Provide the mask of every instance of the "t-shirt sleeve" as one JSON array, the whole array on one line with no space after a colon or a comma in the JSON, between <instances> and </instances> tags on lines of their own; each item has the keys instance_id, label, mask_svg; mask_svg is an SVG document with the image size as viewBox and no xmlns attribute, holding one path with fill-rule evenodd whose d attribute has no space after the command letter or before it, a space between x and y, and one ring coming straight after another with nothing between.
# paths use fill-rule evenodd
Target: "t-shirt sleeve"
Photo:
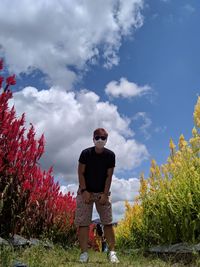
<instances>
[{"instance_id":1,"label":"t-shirt sleeve","mask_svg":"<svg viewBox=\"0 0 200 267\"><path fill-rule=\"evenodd\" d=\"M113 152L110 156L109 161L108 168L114 168L115 166L115 155Z\"/></svg>"},{"instance_id":2,"label":"t-shirt sleeve","mask_svg":"<svg viewBox=\"0 0 200 267\"><path fill-rule=\"evenodd\" d=\"M85 164L86 164L86 152L83 150L80 155L79 160L80 163Z\"/></svg>"}]
</instances>

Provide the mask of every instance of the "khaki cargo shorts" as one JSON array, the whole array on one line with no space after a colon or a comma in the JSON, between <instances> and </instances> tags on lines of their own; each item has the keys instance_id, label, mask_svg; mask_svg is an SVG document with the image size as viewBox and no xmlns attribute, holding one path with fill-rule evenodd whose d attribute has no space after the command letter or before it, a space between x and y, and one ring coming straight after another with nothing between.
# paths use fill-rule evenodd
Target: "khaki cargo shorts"
<instances>
[{"instance_id":1,"label":"khaki cargo shorts","mask_svg":"<svg viewBox=\"0 0 200 267\"><path fill-rule=\"evenodd\" d=\"M100 217L101 222L103 225L107 225L112 224L112 208L109 196L108 199L107 203L103 205L99 203L99 201L101 193L91 193L91 202L88 204L84 203L84 202L81 194L79 190L77 193L76 202L75 222L76 227L83 226L89 226L91 223L93 208L94 203L95 203L96 209Z\"/></svg>"}]
</instances>

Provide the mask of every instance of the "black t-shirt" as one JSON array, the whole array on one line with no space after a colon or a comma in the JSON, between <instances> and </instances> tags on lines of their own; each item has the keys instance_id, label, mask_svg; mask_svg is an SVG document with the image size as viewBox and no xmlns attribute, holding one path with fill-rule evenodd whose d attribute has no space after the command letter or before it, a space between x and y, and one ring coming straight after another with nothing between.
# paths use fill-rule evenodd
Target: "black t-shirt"
<instances>
[{"instance_id":1,"label":"black t-shirt","mask_svg":"<svg viewBox=\"0 0 200 267\"><path fill-rule=\"evenodd\" d=\"M110 150L106 148L105 147L102 153L96 153L95 151L95 147L91 147L82 151L79 160L79 162L86 165L85 169L84 178L85 176L86 187L89 192L95 192L95 193L104 191L105 183L107 176L107 169L115 167L115 153Z\"/></svg>"}]
</instances>

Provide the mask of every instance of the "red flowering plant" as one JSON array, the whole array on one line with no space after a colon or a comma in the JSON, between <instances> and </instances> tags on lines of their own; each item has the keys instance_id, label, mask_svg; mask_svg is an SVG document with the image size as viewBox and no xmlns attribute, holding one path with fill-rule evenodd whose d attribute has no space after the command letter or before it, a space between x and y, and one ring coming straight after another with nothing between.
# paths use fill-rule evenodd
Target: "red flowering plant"
<instances>
[{"instance_id":1,"label":"red flowering plant","mask_svg":"<svg viewBox=\"0 0 200 267\"><path fill-rule=\"evenodd\" d=\"M23 233L29 236L39 237L40 235L45 234L52 237L52 232L57 231L57 236L61 233L66 236L72 233L75 233L73 224L75 207L75 199L69 192L66 196L61 193L59 184L54 182L54 178L52 174L52 167L47 171L43 171L39 164L39 160L44 152L44 134L37 141L35 138L35 131L32 124L27 133L24 125L25 121L24 113L20 118L16 118L16 114L13 106L10 110L8 106L8 101L13 97L9 87L16 84L14 75L7 78L4 85L4 77L0 76L0 87L2 92L0 94L0 236L5 236L16 233ZM0 72L3 68L3 60L0 60Z\"/></svg>"},{"instance_id":2,"label":"red flowering plant","mask_svg":"<svg viewBox=\"0 0 200 267\"><path fill-rule=\"evenodd\" d=\"M25 213L23 224L26 230L26 233L30 236L38 236L42 235L49 238L53 241L58 242L64 244L71 244L75 242L76 238L76 232L74 224L74 217L76 204L75 199L72 194L68 193L66 196L60 191L60 187L58 183L55 183L52 174L52 168L50 168L48 172L38 169L36 173L37 177L31 185L26 182L24 190L31 190L30 195L29 199ZM32 191L31 188L36 188Z\"/></svg>"}]
</instances>

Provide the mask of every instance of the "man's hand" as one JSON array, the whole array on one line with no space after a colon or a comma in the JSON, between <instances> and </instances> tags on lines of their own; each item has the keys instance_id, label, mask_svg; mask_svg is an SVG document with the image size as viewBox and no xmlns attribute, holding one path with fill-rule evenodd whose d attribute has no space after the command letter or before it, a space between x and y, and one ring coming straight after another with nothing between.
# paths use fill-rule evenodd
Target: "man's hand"
<instances>
[{"instance_id":1,"label":"man's hand","mask_svg":"<svg viewBox=\"0 0 200 267\"><path fill-rule=\"evenodd\" d=\"M88 191L84 191L82 194L83 200L86 204L89 204L90 203L90 199L91 195Z\"/></svg>"},{"instance_id":2,"label":"man's hand","mask_svg":"<svg viewBox=\"0 0 200 267\"><path fill-rule=\"evenodd\" d=\"M108 195L107 195L103 193L100 195L99 203L102 205L105 205L107 203L108 199Z\"/></svg>"}]
</instances>

